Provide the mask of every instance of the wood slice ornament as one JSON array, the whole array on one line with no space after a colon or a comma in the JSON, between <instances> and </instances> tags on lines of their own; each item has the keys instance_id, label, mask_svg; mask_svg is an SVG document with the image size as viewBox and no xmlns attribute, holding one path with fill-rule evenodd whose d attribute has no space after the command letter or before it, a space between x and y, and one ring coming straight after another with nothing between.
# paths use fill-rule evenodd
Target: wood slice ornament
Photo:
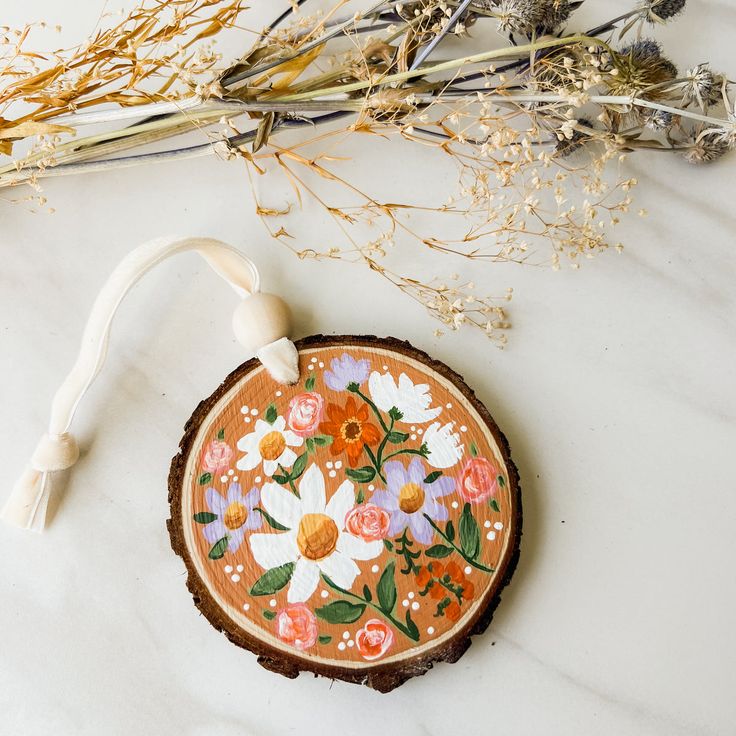
<instances>
[{"instance_id":1,"label":"wood slice ornament","mask_svg":"<svg viewBox=\"0 0 736 736\"><path fill-rule=\"evenodd\" d=\"M455 662L468 648L472 636L485 630L517 563L521 530L521 508L518 476L506 440L488 412L457 373L406 343L389 338L320 335L297 341L300 381L292 387L277 383L256 359L239 366L192 415L169 475L170 518L168 525L173 549L184 559L195 604L212 624L236 644L254 652L262 666L291 678L304 671L370 686L384 693L429 670L436 661Z\"/></svg>"},{"instance_id":2,"label":"wood slice ornament","mask_svg":"<svg viewBox=\"0 0 736 736\"><path fill-rule=\"evenodd\" d=\"M233 315L235 337L254 358L237 368L192 414L169 473L170 533L173 550L184 559L195 604L213 625L235 643L254 652L264 667L294 678L301 670L389 691L441 661L455 662L470 645L471 637L485 630L517 563L521 530L521 507L518 477L506 440L487 411L457 373L406 343L392 338L317 335L292 343L288 308L279 297L261 292L257 268L239 250L214 239L159 237L134 249L120 262L101 289L88 318L77 360L53 399L48 427L1 512L5 522L41 532L56 478L74 465L81 453L70 427L79 404L104 364L115 313L131 287L160 261L184 251L196 251L242 298Z\"/></svg>"}]
</instances>

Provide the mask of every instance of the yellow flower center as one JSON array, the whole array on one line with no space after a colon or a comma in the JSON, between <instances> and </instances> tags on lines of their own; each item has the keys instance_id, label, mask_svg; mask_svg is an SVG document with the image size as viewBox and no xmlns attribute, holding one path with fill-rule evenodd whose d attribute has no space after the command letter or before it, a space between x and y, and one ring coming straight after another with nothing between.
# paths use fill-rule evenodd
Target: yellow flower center
<instances>
[{"instance_id":1,"label":"yellow flower center","mask_svg":"<svg viewBox=\"0 0 736 736\"><path fill-rule=\"evenodd\" d=\"M297 539L297 544L302 555L308 559L316 561L325 558L335 550L339 534L337 526L331 518L324 514L305 514L300 521Z\"/></svg>"},{"instance_id":2,"label":"yellow flower center","mask_svg":"<svg viewBox=\"0 0 736 736\"><path fill-rule=\"evenodd\" d=\"M227 508L223 517L223 522L226 527L231 530L239 529L247 520L248 512L245 506L238 502L233 502Z\"/></svg>"},{"instance_id":3,"label":"yellow flower center","mask_svg":"<svg viewBox=\"0 0 736 736\"><path fill-rule=\"evenodd\" d=\"M399 494L399 506L402 511L406 513L413 513L417 511L423 506L425 498L425 493L422 487L416 483L410 482L401 487Z\"/></svg>"},{"instance_id":4,"label":"yellow flower center","mask_svg":"<svg viewBox=\"0 0 736 736\"><path fill-rule=\"evenodd\" d=\"M280 457L286 448L286 441L282 433L275 431L271 431L262 438L259 443L259 449L261 457L265 460L274 461Z\"/></svg>"},{"instance_id":5,"label":"yellow flower center","mask_svg":"<svg viewBox=\"0 0 736 736\"><path fill-rule=\"evenodd\" d=\"M347 441L355 441L360 438L362 429L361 423L356 418L351 418L344 422L341 428L342 437Z\"/></svg>"}]
</instances>

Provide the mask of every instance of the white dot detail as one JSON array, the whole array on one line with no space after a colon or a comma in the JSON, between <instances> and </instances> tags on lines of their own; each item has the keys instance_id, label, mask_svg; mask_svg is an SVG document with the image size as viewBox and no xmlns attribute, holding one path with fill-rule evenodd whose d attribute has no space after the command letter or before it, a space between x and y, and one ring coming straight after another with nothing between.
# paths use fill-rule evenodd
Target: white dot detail
<instances>
[{"instance_id":1,"label":"white dot detail","mask_svg":"<svg viewBox=\"0 0 736 736\"><path fill-rule=\"evenodd\" d=\"M233 476L234 474L234 470L230 469L227 473L229 476Z\"/></svg>"},{"instance_id":2,"label":"white dot detail","mask_svg":"<svg viewBox=\"0 0 736 736\"><path fill-rule=\"evenodd\" d=\"M466 566L464 569L464 574L467 575L471 574L472 570L470 566Z\"/></svg>"},{"instance_id":3,"label":"white dot detail","mask_svg":"<svg viewBox=\"0 0 736 736\"><path fill-rule=\"evenodd\" d=\"M416 440L417 439L417 435L414 433L410 435L410 439L412 440Z\"/></svg>"},{"instance_id":4,"label":"white dot detail","mask_svg":"<svg viewBox=\"0 0 736 736\"><path fill-rule=\"evenodd\" d=\"M240 581L241 577L237 574L233 574L231 577L232 582L236 583Z\"/></svg>"},{"instance_id":5,"label":"white dot detail","mask_svg":"<svg viewBox=\"0 0 736 736\"><path fill-rule=\"evenodd\" d=\"M332 469L334 466L333 462L332 461L328 461L326 462L326 466L328 469Z\"/></svg>"},{"instance_id":6,"label":"white dot detail","mask_svg":"<svg viewBox=\"0 0 736 736\"><path fill-rule=\"evenodd\" d=\"M233 476L233 478L232 478L234 482L238 482L239 478L238 476Z\"/></svg>"},{"instance_id":7,"label":"white dot detail","mask_svg":"<svg viewBox=\"0 0 736 736\"><path fill-rule=\"evenodd\" d=\"M484 523L484 527L488 529L489 528L491 527L491 523L490 520L486 520Z\"/></svg>"},{"instance_id":8,"label":"white dot detail","mask_svg":"<svg viewBox=\"0 0 736 736\"><path fill-rule=\"evenodd\" d=\"M388 366L386 365L384 365L383 368L384 371L388 371Z\"/></svg>"},{"instance_id":9,"label":"white dot detail","mask_svg":"<svg viewBox=\"0 0 736 736\"><path fill-rule=\"evenodd\" d=\"M467 426L463 425L460 427L460 431L464 433L467 432Z\"/></svg>"},{"instance_id":10,"label":"white dot detail","mask_svg":"<svg viewBox=\"0 0 736 736\"><path fill-rule=\"evenodd\" d=\"M409 601L406 599L405 598L402 602L402 606L404 607L408 607L409 605Z\"/></svg>"},{"instance_id":11,"label":"white dot detail","mask_svg":"<svg viewBox=\"0 0 736 736\"><path fill-rule=\"evenodd\" d=\"M417 610L421 607L420 606L419 602L415 601L411 604L411 606L412 610L416 611Z\"/></svg>"},{"instance_id":12,"label":"white dot detail","mask_svg":"<svg viewBox=\"0 0 736 736\"><path fill-rule=\"evenodd\" d=\"M320 368L324 368L325 363L320 361L318 364Z\"/></svg>"},{"instance_id":13,"label":"white dot detail","mask_svg":"<svg viewBox=\"0 0 736 736\"><path fill-rule=\"evenodd\" d=\"M249 410L249 407L247 406L242 406L240 410L242 414L247 414Z\"/></svg>"},{"instance_id":14,"label":"white dot detail","mask_svg":"<svg viewBox=\"0 0 736 736\"><path fill-rule=\"evenodd\" d=\"M244 571L244 567L242 564L238 564L240 565L237 565L236 569L238 572L242 572Z\"/></svg>"},{"instance_id":15,"label":"white dot detail","mask_svg":"<svg viewBox=\"0 0 736 736\"><path fill-rule=\"evenodd\" d=\"M368 491L373 491L375 490L375 486L372 484L368 485Z\"/></svg>"},{"instance_id":16,"label":"white dot detail","mask_svg":"<svg viewBox=\"0 0 736 736\"><path fill-rule=\"evenodd\" d=\"M412 591L413 592L409 592L407 596L409 599L413 599L415 597L415 593Z\"/></svg>"},{"instance_id":17,"label":"white dot detail","mask_svg":"<svg viewBox=\"0 0 736 736\"><path fill-rule=\"evenodd\" d=\"M248 423L252 422L251 421L251 417L250 416L246 416L245 418L245 422Z\"/></svg>"},{"instance_id":18,"label":"white dot detail","mask_svg":"<svg viewBox=\"0 0 736 736\"><path fill-rule=\"evenodd\" d=\"M282 391L278 390L280 391L276 391L275 396L277 397L281 397L282 395Z\"/></svg>"},{"instance_id":19,"label":"white dot detail","mask_svg":"<svg viewBox=\"0 0 736 736\"><path fill-rule=\"evenodd\" d=\"M338 648L338 650L343 651L346 649L346 645L345 642L341 642L343 641L339 642L337 646Z\"/></svg>"},{"instance_id":20,"label":"white dot detail","mask_svg":"<svg viewBox=\"0 0 736 736\"><path fill-rule=\"evenodd\" d=\"M340 469L341 468L343 464L342 461L339 460L335 462L334 466L336 469Z\"/></svg>"},{"instance_id":21,"label":"white dot detail","mask_svg":"<svg viewBox=\"0 0 736 736\"><path fill-rule=\"evenodd\" d=\"M457 509L459 505L457 501L453 501L451 504L451 505L453 509Z\"/></svg>"},{"instance_id":22,"label":"white dot detail","mask_svg":"<svg viewBox=\"0 0 736 736\"><path fill-rule=\"evenodd\" d=\"M342 635L342 638L347 641L349 638L350 640L350 632L348 631L344 631Z\"/></svg>"},{"instance_id":23,"label":"white dot detail","mask_svg":"<svg viewBox=\"0 0 736 736\"><path fill-rule=\"evenodd\" d=\"M220 480L222 483L226 483L228 480L228 476L226 475L222 475L224 476L221 476Z\"/></svg>"},{"instance_id":24,"label":"white dot detail","mask_svg":"<svg viewBox=\"0 0 736 736\"><path fill-rule=\"evenodd\" d=\"M420 427L417 431L418 436L419 435L422 435L424 430L421 428Z\"/></svg>"},{"instance_id":25,"label":"white dot detail","mask_svg":"<svg viewBox=\"0 0 736 736\"><path fill-rule=\"evenodd\" d=\"M269 601L269 605L272 607L275 607L277 604L276 599L272 599Z\"/></svg>"},{"instance_id":26,"label":"white dot detail","mask_svg":"<svg viewBox=\"0 0 736 736\"><path fill-rule=\"evenodd\" d=\"M495 540L496 536L496 535L495 531L490 531L486 536L487 539L491 541Z\"/></svg>"},{"instance_id":27,"label":"white dot detail","mask_svg":"<svg viewBox=\"0 0 736 736\"><path fill-rule=\"evenodd\" d=\"M446 406L447 409L451 409L452 407L452 403L447 403Z\"/></svg>"},{"instance_id":28,"label":"white dot detail","mask_svg":"<svg viewBox=\"0 0 736 736\"><path fill-rule=\"evenodd\" d=\"M428 627L427 632L429 635L433 635L435 632L435 630L433 626L429 626L431 627Z\"/></svg>"},{"instance_id":29,"label":"white dot detail","mask_svg":"<svg viewBox=\"0 0 736 736\"><path fill-rule=\"evenodd\" d=\"M330 470L328 474L329 476L329 477L333 478L336 477L337 474L335 470Z\"/></svg>"},{"instance_id":30,"label":"white dot detail","mask_svg":"<svg viewBox=\"0 0 736 736\"><path fill-rule=\"evenodd\" d=\"M351 639L347 641L347 645L349 648L354 646L354 641Z\"/></svg>"},{"instance_id":31,"label":"white dot detail","mask_svg":"<svg viewBox=\"0 0 736 736\"><path fill-rule=\"evenodd\" d=\"M503 529L503 523L498 521L493 524L494 528L494 529L499 530L499 531Z\"/></svg>"},{"instance_id":32,"label":"white dot detail","mask_svg":"<svg viewBox=\"0 0 736 736\"><path fill-rule=\"evenodd\" d=\"M243 603L243 609L244 611L248 611L250 609L250 605L249 603L245 603L244 605Z\"/></svg>"},{"instance_id":33,"label":"white dot detail","mask_svg":"<svg viewBox=\"0 0 736 736\"><path fill-rule=\"evenodd\" d=\"M327 598L329 595L328 591L324 590L320 592L320 594L322 598Z\"/></svg>"},{"instance_id":34,"label":"white dot detail","mask_svg":"<svg viewBox=\"0 0 736 736\"><path fill-rule=\"evenodd\" d=\"M310 360L310 363L316 363L318 359L316 357L312 357Z\"/></svg>"},{"instance_id":35,"label":"white dot detail","mask_svg":"<svg viewBox=\"0 0 736 736\"><path fill-rule=\"evenodd\" d=\"M257 416L259 412L258 413L258 409L254 408L250 410L250 414L253 416Z\"/></svg>"},{"instance_id":36,"label":"white dot detail","mask_svg":"<svg viewBox=\"0 0 736 736\"><path fill-rule=\"evenodd\" d=\"M380 570L379 566L374 564L371 568L371 572L376 573Z\"/></svg>"},{"instance_id":37,"label":"white dot detail","mask_svg":"<svg viewBox=\"0 0 736 736\"><path fill-rule=\"evenodd\" d=\"M259 483L262 481L262 477L260 476L256 476L254 480L255 483Z\"/></svg>"},{"instance_id":38,"label":"white dot detail","mask_svg":"<svg viewBox=\"0 0 736 736\"><path fill-rule=\"evenodd\" d=\"M224 569L224 571L228 574L232 573L233 569L234 568L230 565L226 565Z\"/></svg>"}]
</instances>

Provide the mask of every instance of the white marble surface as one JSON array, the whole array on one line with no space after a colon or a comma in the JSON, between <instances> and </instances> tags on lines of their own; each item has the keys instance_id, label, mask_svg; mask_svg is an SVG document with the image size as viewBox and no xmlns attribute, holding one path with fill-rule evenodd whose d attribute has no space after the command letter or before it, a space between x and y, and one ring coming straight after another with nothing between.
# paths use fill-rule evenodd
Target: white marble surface
<instances>
[{"instance_id":1,"label":"white marble surface","mask_svg":"<svg viewBox=\"0 0 736 736\"><path fill-rule=\"evenodd\" d=\"M3 409L0 442L4 484L8 490L43 428L51 396L73 356L90 302L112 265L132 246L159 233L211 234L248 249L262 266L265 284L287 296L298 314L298 332L376 333L403 336L459 370L485 401L508 436L522 476L525 516L521 563L491 626L456 666L443 665L389 695L305 675L292 682L260 669L253 656L232 646L196 612L186 589L183 563L169 550L165 477L184 423L196 403L244 358L228 331L232 297L194 256L182 256L158 269L135 290L116 322L109 364L82 407L77 428L85 450L55 521L42 537L7 528L0 529L0 732L11 734L180 734L210 736L300 734L531 734L723 735L736 733L736 635L735 372L734 160L699 170L669 158L641 156L627 165L642 182L636 198L652 215L624 224L625 255L601 257L578 272L494 267L473 274L496 288L515 287L510 347L500 353L480 336L466 331L436 339L422 310L373 274L349 265L302 263L267 238L253 213L242 166L208 159L48 183L45 190L56 214L36 213L0 198L3 267L0 273L0 370ZM687 19L666 32L671 55L685 65L709 58L734 74L732 4L690 0ZM82 38L96 18L103 3L4 0L3 23L41 18L64 23L64 42ZM309 205L302 214L318 233L324 222ZM440 261L427 269L455 271L460 266ZM357 165L377 164L378 151Z\"/></svg>"}]
</instances>

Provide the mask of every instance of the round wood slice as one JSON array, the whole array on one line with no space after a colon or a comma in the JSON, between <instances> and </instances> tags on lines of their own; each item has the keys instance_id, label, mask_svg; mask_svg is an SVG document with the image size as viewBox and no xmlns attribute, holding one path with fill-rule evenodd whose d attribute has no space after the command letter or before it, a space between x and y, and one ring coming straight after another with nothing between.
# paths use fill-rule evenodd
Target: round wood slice
<instances>
[{"instance_id":1,"label":"round wood slice","mask_svg":"<svg viewBox=\"0 0 736 736\"><path fill-rule=\"evenodd\" d=\"M208 620L234 643L255 653L262 666L292 678L304 671L366 685L385 693L441 661L454 662L469 648L471 636L484 632L518 561L522 517L518 475L504 437L490 415L457 373L405 342L389 338L318 335L298 341L301 379L296 386L278 385L256 359L239 366L193 413L169 473L170 535L173 549L184 559L195 603Z\"/></svg>"}]
</instances>

